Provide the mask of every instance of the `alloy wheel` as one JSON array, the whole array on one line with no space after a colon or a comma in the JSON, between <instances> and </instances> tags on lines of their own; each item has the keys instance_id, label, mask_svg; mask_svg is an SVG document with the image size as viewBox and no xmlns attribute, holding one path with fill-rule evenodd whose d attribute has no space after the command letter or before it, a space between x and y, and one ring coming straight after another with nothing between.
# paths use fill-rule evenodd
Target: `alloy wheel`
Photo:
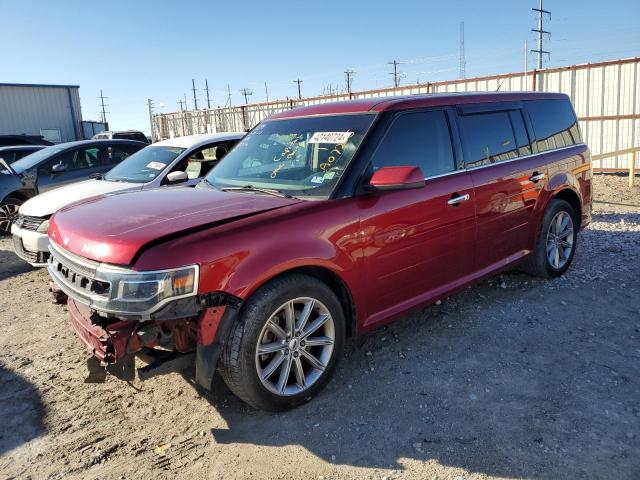
<instances>
[{"instance_id":1,"label":"alloy wheel","mask_svg":"<svg viewBox=\"0 0 640 480\"><path fill-rule=\"evenodd\" d=\"M11 203L7 203L0 206L0 232L10 233L12 223L17 219L18 215L19 205Z\"/></svg>"},{"instance_id":2,"label":"alloy wheel","mask_svg":"<svg viewBox=\"0 0 640 480\"><path fill-rule=\"evenodd\" d=\"M335 328L334 321L327 307L317 299L306 297L300 297L289 301L282 305L269 317L258 338L255 356L255 363L258 376L263 386L276 395L285 396L296 395L308 389L320 378L329 364L333 354L335 339Z\"/></svg>"},{"instance_id":3,"label":"alloy wheel","mask_svg":"<svg viewBox=\"0 0 640 480\"><path fill-rule=\"evenodd\" d=\"M565 211L559 211L553 218L549 226L546 241L546 247L547 259L549 263L554 269L558 270L564 267L570 258L574 247L574 234L573 221L570 214Z\"/></svg>"}]
</instances>

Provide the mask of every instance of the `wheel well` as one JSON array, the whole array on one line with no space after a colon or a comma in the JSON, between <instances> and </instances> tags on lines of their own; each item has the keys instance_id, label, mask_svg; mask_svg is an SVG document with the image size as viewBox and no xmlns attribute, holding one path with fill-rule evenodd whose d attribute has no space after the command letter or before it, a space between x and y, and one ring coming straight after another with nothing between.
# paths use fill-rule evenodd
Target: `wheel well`
<instances>
[{"instance_id":1,"label":"wheel well","mask_svg":"<svg viewBox=\"0 0 640 480\"><path fill-rule=\"evenodd\" d=\"M578 222L578 228L580 227L582 220L582 213L581 204L580 200L578 196L573 190L569 189L564 189L557 193L553 198L556 199L560 199L568 202L572 207L576 213L577 217L576 221Z\"/></svg>"},{"instance_id":2,"label":"wheel well","mask_svg":"<svg viewBox=\"0 0 640 480\"><path fill-rule=\"evenodd\" d=\"M15 191L5 196L7 197L4 198L10 198L10 197L25 201L31 198L32 198L33 195L29 195L29 193L25 191Z\"/></svg>"},{"instance_id":3,"label":"wheel well","mask_svg":"<svg viewBox=\"0 0 640 480\"><path fill-rule=\"evenodd\" d=\"M355 309L352 296L347 286L339 276L327 268L315 266L306 266L304 267L299 267L282 272L273 278L279 278L280 276L292 273L299 273L308 275L316 278L326 284L337 296L345 313L346 325L346 332L348 337L355 336L356 332L356 322Z\"/></svg>"}]
</instances>

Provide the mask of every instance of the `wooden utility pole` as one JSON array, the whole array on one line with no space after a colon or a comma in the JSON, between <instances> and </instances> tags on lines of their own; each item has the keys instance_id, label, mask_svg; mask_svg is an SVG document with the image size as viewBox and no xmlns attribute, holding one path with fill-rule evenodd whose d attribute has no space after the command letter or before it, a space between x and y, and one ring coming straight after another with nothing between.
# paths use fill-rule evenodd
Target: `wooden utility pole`
<instances>
[{"instance_id":1,"label":"wooden utility pole","mask_svg":"<svg viewBox=\"0 0 640 480\"><path fill-rule=\"evenodd\" d=\"M301 84L303 81L298 78L292 82L297 83L298 94L298 98L301 99L302 99L301 92Z\"/></svg>"},{"instance_id":2,"label":"wooden utility pole","mask_svg":"<svg viewBox=\"0 0 640 480\"><path fill-rule=\"evenodd\" d=\"M148 101L148 111L150 123L150 131L151 141L153 144L154 140L154 132L153 111L153 103L152 99L148 98L147 103Z\"/></svg>"}]
</instances>

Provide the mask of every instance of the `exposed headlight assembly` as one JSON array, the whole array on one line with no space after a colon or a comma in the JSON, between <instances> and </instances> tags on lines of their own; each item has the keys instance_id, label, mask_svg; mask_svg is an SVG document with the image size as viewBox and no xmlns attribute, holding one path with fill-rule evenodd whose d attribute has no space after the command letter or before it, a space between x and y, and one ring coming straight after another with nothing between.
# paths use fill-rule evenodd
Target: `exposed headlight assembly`
<instances>
[{"instance_id":1,"label":"exposed headlight assembly","mask_svg":"<svg viewBox=\"0 0 640 480\"><path fill-rule=\"evenodd\" d=\"M48 232L49 224L50 223L49 220L45 220L40 224L36 230L37 232L46 234Z\"/></svg>"},{"instance_id":2,"label":"exposed headlight assembly","mask_svg":"<svg viewBox=\"0 0 640 480\"><path fill-rule=\"evenodd\" d=\"M95 281L97 285L96 290L104 289L105 295L93 295L91 299L91 306L97 310L114 313L133 314L145 315L157 310L170 301L197 295L198 289L199 267L195 265L173 269L153 271L144 271L140 272L103 265L99 265L96 271Z\"/></svg>"}]
</instances>

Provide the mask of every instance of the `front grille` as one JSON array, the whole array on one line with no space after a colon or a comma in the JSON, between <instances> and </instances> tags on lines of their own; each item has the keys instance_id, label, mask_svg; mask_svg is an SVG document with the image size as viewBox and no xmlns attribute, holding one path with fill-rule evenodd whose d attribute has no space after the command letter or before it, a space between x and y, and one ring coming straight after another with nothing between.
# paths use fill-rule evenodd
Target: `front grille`
<instances>
[{"instance_id":1,"label":"front grille","mask_svg":"<svg viewBox=\"0 0 640 480\"><path fill-rule=\"evenodd\" d=\"M56 245L50 242L50 250L51 254L48 268L50 273L53 278L65 292L73 298L83 303L89 304L92 297L101 296L108 297L111 285L107 282L101 281L95 279L96 271L98 263L82 258L63 250Z\"/></svg>"},{"instance_id":2,"label":"front grille","mask_svg":"<svg viewBox=\"0 0 640 480\"><path fill-rule=\"evenodd\" d=\"M13 238L14 250L17 255L22 259L30 263L36 264L40 264L47 263L49 256L48 252L42 252L32 251L25 248L23 243L21 237L14 235Z\"/></svg>"},{"instance_id":3,"label":"front grille","mask_svg":"<svg viewBox=\"0 0 640 480\"><path fill-rule=\"evenodd\" d=\"M26 230L32 231L36 231L40 226L46 219L41 217L30 216L24 215L19 215L15 223L19 227Z\"/></svg>"}]
</instances>

